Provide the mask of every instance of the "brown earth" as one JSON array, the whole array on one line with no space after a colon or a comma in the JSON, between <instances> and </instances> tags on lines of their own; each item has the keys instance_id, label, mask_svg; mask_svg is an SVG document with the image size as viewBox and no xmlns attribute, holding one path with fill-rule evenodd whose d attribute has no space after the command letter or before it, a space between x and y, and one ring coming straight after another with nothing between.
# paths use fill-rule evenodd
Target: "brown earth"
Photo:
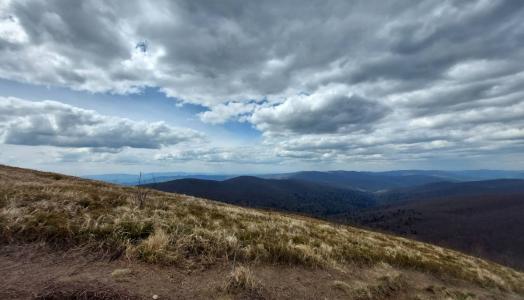
<instances>
[{"instance_id":1,"label":"brown earth","mask_svg":"<svg viewBox=\"0 0 524 300\"><path fill-rule=\"evenodd\" d=\"M3 245L0 249L0 299L153 299L154 294L160 299L447 299L524 299L517 296L480 288L460 280L448 280L427 274L405 270L398 278L397 272L387 265L378 266L370 269L356 268L350 272L295 266L265 265L254 265L250 267L258 283L255 290L232 292L225 289L232 266L223 264L215 265L209 268L181 268L160 266L122 259L112 261L87 253L82 249L73 249L66 251L57 251L43 244L27 244L25 245Z\"/></svg>"}]
</instances>

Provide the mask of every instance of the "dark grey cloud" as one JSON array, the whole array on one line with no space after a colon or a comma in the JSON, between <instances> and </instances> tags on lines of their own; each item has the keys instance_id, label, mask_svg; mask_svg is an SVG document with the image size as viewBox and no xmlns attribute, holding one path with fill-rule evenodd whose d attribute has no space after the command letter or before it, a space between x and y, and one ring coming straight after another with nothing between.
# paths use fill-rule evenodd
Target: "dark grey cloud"
<instances>
[{"instance_id":1,"label":"dark grey cloud","mask_svg":"<svg viewBox=\"0 0 524 300\"><path fill-rule=\"evenodd\" d=\"M202 140L203 135L191 129L175 128L160 122L153 123L137 122L126 119L101 115L93 111L79 108L53 101L34 102L15 98L0 98L0 141L6 144L21 145L47 145L60 147L95 148L93 152L113 152L124 147L156 149L185 142Z\"/></svg>"},{"instance_id":2,"label":"dark grey cloud","mask_svg":"<svg viewBox=\"0 0 524 300\"><path fill-rule=\"evenodd\" d=\"M135 1L85 2L80 5L63 0L45 1L12 1L4 15L13 17L29 40L4 53L26 58L17 65L9 65L10 59L3 59L0 65L9 67L2 77L21 80L21 72L34 74L27 80L49 84L58 84L94 91L133 92L136 88L150 85L162 88L169 94L187 101L210 105L214 103L293 94L304 91L311 92L328 83L358 84L380 80L394 80L407 87L423 88L442 78L448 69L463 61L500 59L513 62L507 67L515 72L515 63L522 67L523 26L521 22L524 5L514 1L420 1L416 3L385 3L381 1L328 1L306 5L301 1L276 1L250 2L222 1L218 4L211 1L164 1L153 4ZM137 43L148 39L151 54L145 61L135 52ZM30 54L49 55L50 64L31 65ZM148 63L155 67L143 73Z\"/></svg>"},{"instance_id":3,"label":"dark grey cloud","mask_svg":"<svg viewBox=\"0 0 524 300\"><path fill-rule=\"evenodd\" d=\"M109 3L102 5L92 1L77 3L62 0L49 2L33 1L19 1L13 2L11 8L18 21L23 27L33 45L41 45L54 48L57 53L62 53L71 58L82 59L76 62L80 65L84 62L98 65L114 60L122 60L130 57L129 47L125 46L131 41L125 41L123 34L113 27L118 25L119 14L121 10L120 6Z\"/></svg>"}]
</instances>

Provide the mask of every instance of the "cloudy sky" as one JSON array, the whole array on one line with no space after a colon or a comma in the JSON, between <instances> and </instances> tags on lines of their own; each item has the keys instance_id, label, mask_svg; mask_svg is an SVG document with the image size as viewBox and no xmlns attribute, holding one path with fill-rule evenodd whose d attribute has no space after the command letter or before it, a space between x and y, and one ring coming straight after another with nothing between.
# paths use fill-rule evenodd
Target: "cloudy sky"
<instances>
[{"instance_id":1,"label":"cloudy sky","mask_svg":"<svg viewBox=\"0 0 524 300\"><path fill-rule=\"evenodd\" d=\"M0 0L0 163L76 174L152 171L178 171L224 173L254 173L317 169L387 170L392 169L524 169L524 2L488 0L482 1L211 1L68 1Z\"/></svg>"}]
</instances>

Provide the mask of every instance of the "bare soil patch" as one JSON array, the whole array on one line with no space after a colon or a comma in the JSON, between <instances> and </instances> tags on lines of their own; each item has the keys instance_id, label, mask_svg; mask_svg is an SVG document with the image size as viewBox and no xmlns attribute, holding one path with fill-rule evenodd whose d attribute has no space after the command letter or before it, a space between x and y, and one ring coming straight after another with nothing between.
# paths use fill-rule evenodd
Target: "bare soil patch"
<instances>
[{"instance_id":1,"label":"bare soil patch","mask_svg":"<svg viewBox=\"0 0 524 300\"><path fill-rule=\"evenodd\" d=\"M524 299L518 296L491 289L482 289L461 281L450 281L438 278L431 275L407 270L402 273L402 284L397 283L399 273L387 265L364 268L356 267L350 272L293 266L271 265L256 265L246 266L257 284L249 288L227 289L227 284L231 279L232 265L219 264L208 268L185 268L161 266L122 259L114 260L102 259L81 249L73 249L66 251L58 251L42 244L4 245L0 246L0 299L152 299L156 295L158 299L442 299L448 297L452 299Z\"/></svg>"}]
</instances>

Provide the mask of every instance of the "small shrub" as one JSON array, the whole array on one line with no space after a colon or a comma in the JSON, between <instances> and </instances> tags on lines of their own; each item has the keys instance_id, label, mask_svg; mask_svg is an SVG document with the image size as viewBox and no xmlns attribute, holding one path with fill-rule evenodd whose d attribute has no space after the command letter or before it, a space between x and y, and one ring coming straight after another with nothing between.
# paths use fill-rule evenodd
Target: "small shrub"
<instances>
[{"instance_id":1,"label":"small shrub","mask_svg":"<svg viewBox=\"0 0 524 300\"><path fill-rule=\"evenodd\" d=\"M64 178L65 177L59 174L52 174L52 175L51 177L55 180L60 180Z\"/></svg>"}]
</instances>

